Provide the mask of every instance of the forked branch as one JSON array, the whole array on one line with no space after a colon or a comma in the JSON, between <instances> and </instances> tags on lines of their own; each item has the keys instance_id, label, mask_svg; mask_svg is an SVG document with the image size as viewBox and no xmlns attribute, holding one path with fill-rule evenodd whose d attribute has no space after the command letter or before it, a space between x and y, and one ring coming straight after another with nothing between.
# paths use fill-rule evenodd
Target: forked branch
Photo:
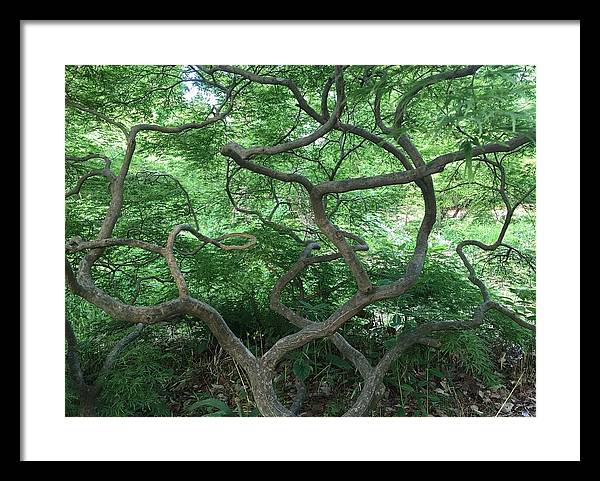
<instances>
[{"instance_id":1,"label":"forked branch","mask_svg":"<svg viewBox=\"0 0 600 481\"><path fill-rule=\"evenodd\" d=\"M412 287L422 272L428 248L428 240L436 219L436 196L431 176L444 170L447 165L465 160L467 153L463 150L447 153L427 161L408 135L398 133L409 105L424 89L439 82L474 75L481 66L471 66L431 75L416 82L403 93L396 107L392 126L388 127L383 121L380 109L380 97L376 97L374 122L384 134L393 133L393 141L387 141L367 128L351 123L351 115L346 115L347 103L343 66L336 66L319 91L321 104L318 112L311 106L296 83L290 79L264 75L234 66L195 66L194 70L200 81L218 90L225 96L222 105L201 121L172 126L141 123L130 128L98 111L70 98L67 105L119 129L126 137L126 150L118 176L110 172L110 160L97 154L80 157L66 157L69 162L81 162L95 158L107 159L105 168L86 173L66 197L76 194L88 178L97 174L109 178L111 197L109 207L97 237L87 241L77 237L69 240L65 247L67 253L85 252L76 272L66 260L66 280L70 289L113 317L138 324L135 330L115 346L116 352L140 334L143 325L170 320L187 315L205 322L222 347L248 374L256 403L261 413L267 416L293 416L299 414L306 390L303 383L297 384L298 396L290 409L282 405L273 386L276 367L288 354L312 341L328 338L361 375L363 384L358 398L345 416L365 415L383 393L383 377L395 360L416 343L438 348L440 342L434 335L442 331L472 329L484 323L489 310L497 310L525 329L536 329L511 310L492 300L488 290L463 251L468 245L492 252L501 245L516 208L532 191L527 192L511 204L506 191L505 171L501 162L494 166L498 175L498 191L507 208L507 214L496 243L488 244L469 239L458 244L457 252L469 274L469 279L482 293L482 303L475 308L472 319L425 323L400 334L393 345L374 366L337 331L370 304L402 295ZM164 246L132 238L114 238L113 231L123 206L125 180L135 153L137 134L148 131L164 134L178 134L215 125L232 112L234 98L248 85L253 83L286 87L296 101L300 110L318 124L312 133L290 140L295 128L288 130L275 145L259 145L244 147L234 142L227 143L219 151L242 169L268 177L271 182L295 183L303 187L308 197L315 224L323 236L334 245L336 251L320 255L312 255L321 246L315 241L305 242L291 229L273 222L273 214L279 205L274 193L275 206L270 216L239 206L231 190L230 182L233 175L228 171L225 189L233 207L240 212L257 216L262 223L290 236L305 246L297 261L277 281L270 295L270 307L300 330L278 340L258 359L230 329L218 310L194 297L187 284L176 257L175 245L180 234L187 231L201 243L184 255L193 255L209 244L225 251L245 250L256 245L256 236L246 233L231 233L212 238L200 233L197 225L178 224L173 227ZM327 196L387 186L398 186L415 182L424 199L424 211L414 247L402 276L387 285L375 286L358 254L367 252L369 247L361 235L341 228L332 222L325 209ZM117 246L141 249L163 256L178 290L177 298L151 306L139 306L125 303L111 296L94 284L91 268L107 249ZM309 266L343 260L356 285L356 291L322 322L313 322L284 304L281 299L284 289ZM294 153L302 157L297 151L322 139L335 130L342 132L342 143L348 134L361 138L355 149L340 148L340 156L327 180L319 183L298 172L284 172L262 164L262 159L284 153ZM364 177L336 180L342 162L351 150L356 156L367 142L380 148L381 156L390 155L401 163L405 170ZM533 132L507 140L474 146L469 154L474 157L495 153L511 153L533 141ZM66 355L76 380L83 377L72 348ZM335 107L331 113L328 109L328 98L335 85ZM110 368L117 356L111 353L104 364ZM223 242L232 238L245 239L242 245ZM228 74L231 81L228 85L220 83ZM73 337L67 327L67 340Z\"/></svg>"}]
</instances>

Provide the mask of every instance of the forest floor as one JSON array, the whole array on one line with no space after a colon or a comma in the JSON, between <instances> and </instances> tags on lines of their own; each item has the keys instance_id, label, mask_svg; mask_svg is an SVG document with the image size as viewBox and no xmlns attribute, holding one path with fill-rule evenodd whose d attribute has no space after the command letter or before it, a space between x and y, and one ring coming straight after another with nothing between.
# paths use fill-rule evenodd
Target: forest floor
<instances>
[{"instance_id":1,"label":"forest floor","mask_svg":"<svg viewBox=\"0 0 600 481\"><path fill-rule=\"evenodd\" d=\"M511 371L506 378L507 385L490 388L486 386L471 375L466 373L455 376L451 386L446 379L429 380L429 389L402 396L399 390L389 386L386 395L373 415L378 416L419 416L448 417L527 417L536 415L535 384L535 373L527 372L527 379L515 371ZM329 402L328 397L316 395L309 396L309 401L305 404L306 410L301 416L321 416ZM417 373L425 377L424 372Z\"/></svg>"},{"instance_id":2,"label":"forest floor","mask_svg":"<svg viewBox=\"0 0 600 481\"><path fill-rule=\"evenodd\" d=\"M444 377L430 376L428 380L425 368L413 372L414 377L423 382L417 382L418 388L411 389L410 384L402 385L401 389L388 385L387 391L373 415L385 417L403 416L464 417L534 417L536 412L535 358L507 366L498 364L497 371L504 378L501 386L489 387L468 372L455 371L451 381ZM339 404L332 392L322 386L315 386L305 403L302 416L318 416L339 414L331 409Z\"/></svg>"},{"instance_id":3,"label":"forest floor","mask_svg":"<svg viewBox=\"0 0 600 481\"><path fill-rule=\"evenodd\" d=\"M416 416L451 417L531 417L536 416L536 384L535 355L520 356L516 359L500 349L494 356L496 373L502 381L500 386L490 387L457 365L447 366L445 376L438 371L434 376L429 369L413 368L409 374L410 380L396 383L386 383L387 389L377 409L372 415L381 417ZM258 416L257 412L248 393L248 382L230 357L218 347L201 355L199 359L183 372L178 373L177 381L167 386L168 407L173 416L196 416L211 415ZM307 393L300 416L341 416L350 405L349 398L357 396L360 379L353 375L333 369L324 375L311 377L306 381ZM282 372L274 382L285 404L290 405L295 393L294 378L291 374ZM215 406L199 408L193 406L199 399L220 400L231 409L221 413Z\"/></svg>"}]
</instances>

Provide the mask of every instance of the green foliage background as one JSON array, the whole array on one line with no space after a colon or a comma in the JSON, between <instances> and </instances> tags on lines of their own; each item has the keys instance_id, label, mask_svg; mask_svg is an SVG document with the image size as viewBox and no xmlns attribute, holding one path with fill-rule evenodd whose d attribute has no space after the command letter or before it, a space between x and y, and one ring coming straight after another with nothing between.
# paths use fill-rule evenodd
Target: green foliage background
<instances>
[{"instance_id":1,"label":"green foliage background","mask_svg":"<svg viewBox=\"0 0 600 481\"><path fill-rule=\"evenodd\" d=\"M251 350L258 353L295 328L268 308L268 296L277 279L295 262L302 249L290 237L261 222L257 216L234 211L225 191L226 174L234 168L219 152L219 147L232 140L245 146L273 144L294 127L292 138L314 131L316 123L299 114L293 98L285 87L250 84L238 98L229 119L208 128L178 135L142 134L126 182L124 210L115 228L114 237L132 237L164 245L173 224L198 222L200 232L213 238L228 232L249 232L259 241L254 249L226 252L207 246L192 257L178 256L193 296L214 306ZM425 321L468 318L481 299L453 249L461 239L494 242L502 224L501 201L487 186L494 182L490 171L477 159L467 159L433 177L438 195L438 220L430 239L430 252L421 278L404 296L368 307L365 317L352 318L341 330L348 340L375 362L400 332ZM201 369L224 374L206 365L219 358L219 349L208 330L187 318L176 323L153 326L124 351L102 385L100 416L257 415L242 374L229 373L236 397L219 396L193 379ZM423 90L408 107L404 127L428 161L443 153L509 138L535 126L535 69L529 66L486 66L475 76L441 83ZM189 66L66 66L66 94L81 103L127 125L143 122L173 125L201 120L221 94L197 78ZM349 193L329 200L329 216L340 228L362 235L371 249L360 256L377 285L402 277L423 211L421 194L412 186L397 186ZM489 324L475 331L443 334L441 350L417 347L399 359L385 382L413 396L420 388L414 374L424 368L449 378L457 370L470 373L490 386L504 382L493 361L498 347L517 346L525 352L535 352L533 335L495 313L495 329ZM289 172L299 172L315 182L379 174L403 169L392 156L356 137L333 131L321 141L299 150L296 155L283 154L259 160L263 164ZM125 302L150 306L178 295L162 257L124 246L109 249L92 271L99 287ZM384 117L391 114L403 91L430 73L445 70L448 66L350 66L345 73L348 101L345 120L372 127L371 103L377 91L381 94ZM274 195L282 202L271 218L305 238L319 237L310 220L307 195L292 184L281 184L244 170L233 175L232 190L239 205L268 217L274 206ZM66 315L73 321L86 374L93 378L111 347L132 327L112 318L66 291ZM535 272L514 256L506 259L469 251L479 272L499 299L535 322ZM320 294L307 301L299 301L297 286L285 292L284 301L311 319L320 322L356 290L342 261L311 267L303 276L305 291ZM346 400L336 400L324 415L338 415L356 394L357 375L326 341L312 343L293 355L285 367L309 379L348 386ZM125 146L118 130L77 109L66 108L65 150L69 156L98 152L113 158L112 171L118 173ZM80 193L66 201L65 240L77 235L90 240L97 235L109 201L106 179L94 176L85 183ZM246 66L254 71L293 79L312 105L320 105L320 88L333 70L328 66ZM529 146L504 159L512 199L535 184L535 150ZM535 259L535 197L518 212L505 241ZM66 164L65 183L68 191L89 168L102 168L102 160ZM77 415L77 397L66 375L66 414ZM197 247L197 240L183 235L177 245L179 252ZM341 148L356 150L336 167ZM369 68L376 72L371 81L361 82ZM319 238L324 253L333 248L325 239ZM187 387L182 403L177 385ZM75 264L81 256L74 254L68 258Z\"/></svg>"}]
</instances>

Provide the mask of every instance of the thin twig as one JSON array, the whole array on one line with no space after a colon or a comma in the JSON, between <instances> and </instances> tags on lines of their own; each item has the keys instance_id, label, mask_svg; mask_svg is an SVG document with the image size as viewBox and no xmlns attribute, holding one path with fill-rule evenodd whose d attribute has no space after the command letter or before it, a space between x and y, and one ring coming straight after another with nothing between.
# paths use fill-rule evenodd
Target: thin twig
<instances>
[{"instance_id":1,"label":"thin twig","mask_svg":"<svg viewBox=\"0 0 600 481\"><path fill-rule=\"evenodd\" d=\"M522 371L522 372L519 378L515 384L515 385L502 405L496 414L495 417L498 417L503 408L510 398L521 380L523 376L525 371Z\"/></svg>"}]
</instances>

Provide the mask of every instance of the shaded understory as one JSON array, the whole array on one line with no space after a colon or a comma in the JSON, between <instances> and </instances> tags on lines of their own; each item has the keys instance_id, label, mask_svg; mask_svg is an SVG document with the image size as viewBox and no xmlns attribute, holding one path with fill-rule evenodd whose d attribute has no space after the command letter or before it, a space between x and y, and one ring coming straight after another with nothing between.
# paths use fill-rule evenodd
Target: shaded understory
<instances>
[{"instance_id":1,"label":"shaded understory","mask_svg":"<svg viewBox=\"0 0 600 481\"><path fill-rule=\"evenodd\" d=\"M153 332L146 333L141 341L125 351L104 385L99 398L97 414L102 416L259 416L249 392L249 381L232 359L216 343L205 338L206 332L201 326L180 326L160 326ZM385 378L386 392L372 416L469 416L536 416L535 385L535 352L517 345L499 342L487 347L491 364L485 363L481 371L457 355L420 347L414 349L396 363ZM321 341L302 353L310 374L306 379L307 394L301 410L300 416L341 416L360 392L360 377L345 360L337 356L329 343ZM290 359L281 366L275 379L275 385L282 400L290 406L295 394L294 360ZM67 415L78 415L78 402L67 377ZM267 339L248 335L248 343L257 353L266 347ZM89 352L88 366L93 371L94 361ZM366 350L374 358L377 354L365 345Z\"/></svg>"}]
</instances>

